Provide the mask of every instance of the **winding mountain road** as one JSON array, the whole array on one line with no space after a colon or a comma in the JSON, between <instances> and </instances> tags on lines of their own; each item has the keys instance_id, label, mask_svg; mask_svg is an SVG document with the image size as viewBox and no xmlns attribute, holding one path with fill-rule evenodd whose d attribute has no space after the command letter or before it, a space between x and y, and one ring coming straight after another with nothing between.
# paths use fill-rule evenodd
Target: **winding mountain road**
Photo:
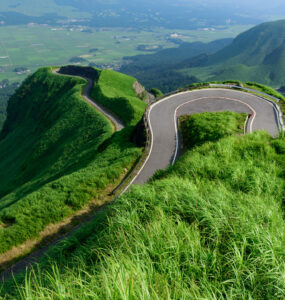
<instances>
[{"instance_id":1,"label":"winding mountain road","mask_svg":"<svg viewBox=\"0 0 285 300\"><path fill-rule=\"evenodd\" d=\"M180 93L166 98L153 104L149 109L147 118L152 138L148 156L137 174L124 190L125 191L133 184L143 184L159 169L166 169L169 165L174 163L179 155L179 137L177 125L178 117L182 115L205 112L226 111L243 112L251 115L245 125L245 131L249 133L255 130L266 130L273 136L277 136L280 131L284 126L281 117L281 113L276 106L272 103L255 95L239 91L217 88L219 89L206 89ZM40 257L44 255L46 251L66 237L72 234L75 229L48 246L33 253L29 256L20 261L2 274L2 280L9 278L12 273L16 274L24 270L33 263L37 262ZM99 105L95 103L89 96L93 83L91 79L83 78L88 80L88 84L85 88L82 95L87 102L101 112L115 124L117 130L124 128L123 123Z\"/></svg>"},{"instance_id":2,"label":"winding mountain road","mask_svg":"<svg viewBox=\"0 0 285 300\"><path fill-rule=\"evenodd\" d=\"M177 123L178 117L182 115L205 112L228 111L242 112L250 114L251 116L246 125L245 132L250 133L255 130L265 130L273 136L277 136L284 124L280 124L280 113L273 103L258 96L249 93L221 87L184 92L175 94L153 104L150 108L148 114L148 121L152 137L149 154L143 165L138 173L123 191L127 191L131 184L144 184L158 169L165 169L170 165L174 163L179 156L180 144ZM115 115L90 98L90 93L93 86L93 81L89 78L78 76L88 81L88 85L84 89L82 95L85 101L107 117L114 125L117 131L123 130L124 124ZM58 73L58 70L53 70L53 73L62 76L73 76Z\"/></svg>"},{"instance_id":3,"label":"winding mountain road","mask_svg":"<svg viewBox=\"0 0 285 300\"><path fill-rule=\"evenodd\" d=\"M207 89L199 90L177 94L164 99L156 103L151 106L148 115L148 120L152 138L150 150L149 154L143 166L137 175L129 184L143 184L159 169L165 169L177 159L179 155L179 136L177 126L177 118L182 115L205 112L228 111L242 112L252 114L246 125L245 131L249 133L256 130L265 130L273 136L277 136L280 131L280 124L279 111L271 102L249 93L221 88L219 89Z\"/></svg>"},{"instance_id":4,"label":"winding mountain road","mask_svg":"<svg viewBox=\"0 0 285 300\"><path fill-rule=\"evenodd\" d=\"M94 99L91 98L90 94L94 84L94 81L89 78L80 76L69 75L65 74L59 73L59 69L56 69L52 70L52 73L59 76L76 77L82 78L86 80L88 83L85 87L82 92L82 96L85 101L90 105L105 116L111 122L115 128L116 132L121 130L125 127L122 121L111 112L100 104Z\"/></svg>"}]
</instances>

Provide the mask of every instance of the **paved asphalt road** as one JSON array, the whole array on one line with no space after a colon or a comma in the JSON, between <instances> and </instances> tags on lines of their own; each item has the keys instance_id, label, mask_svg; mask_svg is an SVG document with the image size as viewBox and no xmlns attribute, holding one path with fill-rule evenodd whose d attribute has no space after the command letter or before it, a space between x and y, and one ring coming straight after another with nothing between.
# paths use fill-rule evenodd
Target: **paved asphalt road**
<instances>
[{"instance_id":1,"label":"paved asphalt road","mask_svg":"<svg viewBox=\"0 0 285 300\"><path fill-rule=\"evenodd\" d=\"M151 126L153 135L153 142L150 154L142 170L136 178L130 183L137 184L141 184L147 181L154 173L157 169L165 169L174 162L177 157L176 153L178 140L178 135L176 127L177 123L177 116L208 111L233 111L253 114L248 122L247 131L266 129L273 136L277 136L279 131L277 117L273 105L266 101L254 95L237 91L222 89L209 89L207 90L201 90L183 93L171 96L154 104L149 113L149 122ZM40 258L52 246L56 244L65 237L69 236L75 229L48 246L37 251L20 261L0 276L0 282L10 277L12 273L16 274L22 271ZM90 82L83 93L84 99L97 109L105 114L109 114L96 105L88 96L92 82L88 80ZM119 129L122 123L119 121L116 125ZM114 122L112 114L109 118Z\"/></svg>"},{"instance_id":2,"label":"paved asphalt road","mask_svg":"<svg viewBox=\"0 0 285 300\"><path fill-rule=\"evenodd\" d=\"M152 106L149 115L149 122L152 129L153 141L150 154L142 170L132 183L137 184L145 183L158 169L165 169L176 160L179 141L178 142L177 123L177 117L186 114L200 113L207 111L213 112L218 111L228 111L243 112L252 114L247 127L247 132L266 129L272 136L277 136L279 132L278 123L275 109L272 104L254 95L247 93L238 91L223 89L205 89L196 91L188 92L175 95L163 100Z\"/></svg>"},{"instance_id":3,"label":"paved asphalt road","mask_svg":"<svg viewBox=\"0 0 285 300\"><path fill-rule=\"evenodd\" d=\"M89 97L91 90L93 86L93 81L87 78L83 78L88 81L88 84L83 91L83 93L82 95L86 102L88 103L95 108L100 112L106 116L114 125L116 129L116 131L120 131L121 130L124 128L124 125L122 121L118 118L111 114L109 110L106 109L99 104L95 102L97 100L94 100Z\"/></svg>"},{"instance_id":4,"label":"paved asphalt road","mask_svg":"<svg viewBox=\"0 0 285 300\"><path fill-rule=\"evenodd\" d=\"M59 69L56 69L52 71L53 74L61 76L76 77L82 78L86 80L88 84L84 89L82 95L83 99L97 110L106 116L112 123L115 127L117 132L124 128L124 126L123 122L104 107L99 104L95 99L90 98L90 93L94 83L91 79L85 77L79 76L69 75L58 73Z\"/></svg>"}]
</instances>

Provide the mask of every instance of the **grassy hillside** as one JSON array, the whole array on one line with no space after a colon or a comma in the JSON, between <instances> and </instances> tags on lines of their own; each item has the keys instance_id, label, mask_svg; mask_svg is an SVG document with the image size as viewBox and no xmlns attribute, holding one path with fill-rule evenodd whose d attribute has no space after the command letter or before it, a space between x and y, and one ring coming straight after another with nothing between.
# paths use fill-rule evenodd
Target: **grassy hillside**
<instances>
[{"instance_id":1,"label":"grassy hillside","mask_svg":"<svg viewBox=\"0 0 285 300\"><path fill-rule=\"evenodd\" d=\"M81 96L82 87L87 83L83 79L60 76L52 74L49 68L43 68L27 79L9 102L7 119L0 137L0 254L36 235L48 224L60 221L92 200L98 199L101 192L109 184L116 185L121 176L136 160L139 156L141 151L130 142L131 129L127 127L124 131L113 135L112 126L109 120L84 101Z\"/></svg>"},{"instance_id":2,"label":"grassy hillside","mask_svg":"<svg viewBox=\"0 0 285 300\"><path fill-rule=\"evenodd\" d=\"M285 227L283 198L285 189L284 177L285 151L285 138L273 139L263 131L254 134L222 137L217 142L207 142L188 151L175 165L164 172L159 172L152 181L145 185L134 187L105 211L101 212L91 225L82 229L71 238L49 252L39 271L35 271L35 275L28 275L25 282L20 280L18 289L7 283L2 292L7 298L36 299L80 298L101 299L281 299L285 298L284 267L284 231ZM187 131L190 138L194 131L201 141L205 138L203 128L194 126ZM203 121L206 127L210 126Z\"/></svg>"},{"instance_id":3,"label":"grassy hillside","mask_svg":"<svg viewBox=\"0 0 285 300\"><path fill-rule=\"evenodd\" d=\"M120 69L121 72L131 75L138 79L141 83L149 89L156 87L163 90L165 92L169 92L193 82L197 82L198 79L193 77L184 76L180 73L175 72L176 65L187 59L194 57L203 53L213 53L223 48L231 43L232 39L222 39L207 43L198 42L188 43L183 43L177 48L164 49L153 54L131 56L125 57L125 64Z\"/></svg>"},{"instance_id":4,"label":"grassy hillside","mask_svg":"<svg viewBox=\"0 0 285 300\"><path fill-rule=\"evenodd\" d=\"M138 98L133 86L137 79L111 70L102 70L98 82L96 83L91 95L97 101L112 111L120 118L121 118L126 125L136 125L141 119L146 108L147 104Z\"/></svg>"},{"instance_id":5,"label":"grassy hillside","mask_svg":"<svg viewBox=\"0 0 285 300\"><path fill-rule=\"evenodd\" d=\"M12 84L0 82L0 86L2 83L2 87L0 90L0 132L4 124L6 117L7 114L6 114L9 97L12 96L16 88L17 84Z\"/></svg>"},{"instance_id":6,"label":"grassy hillside","mask_svg":"<svg viewBox=\"0 0 285 300\"><path fill-rule=\"evenodd\" d=\"M202 60L198 57L186 61L176 68L183 74L189 76L197 76L201 81L210 80L225 80L228 78L245 81L255 81L271 85L275 87L279 87L285 83L285 46L283 33L285 29L285 20L264 23L253 28L241 34L228 46L214 54L204 56Z\"/></svg>"},{"instance_id":7,"label":"grassy hillside","mask_svg":"<svg viewBox=\"0 0 285 300\"><path fill-rule=\"evenodd\" d=\"M284 85L285 81L285 45L283 33L285 29L285 20L264 23L240 34L229 44L230 40L218 40L209 44L195 43L186 43L177 48L163 50L151 55L142 55L131 57L127 57L127 64L121 67L121 71L125 73L136 77L148 88L158 88L165 92L169 92L191 83L218 80L226 80L230 78L235 80L260 82L278 88Z\"/></svg>"},{"instance_id":8,"label":"grassy hillside","mask_svg":"<svg viewBox=\"0 0 285 300\"><path fill-rule=\"evenodd\" d=\"M234 40L231 45L228 46L214 54L209 57L209 63L214 64L227 62L229 64L234 64L239 63L244 64L250 66L264 63L268 58L271 55L278 49L284 46L284 37L282 33L285 29L285 20L281 20L279 21L264 23L253 28L239 35ZM270 62L275 64L280 57L276 57L274 61Z\"/></svg>"}]
</instances>

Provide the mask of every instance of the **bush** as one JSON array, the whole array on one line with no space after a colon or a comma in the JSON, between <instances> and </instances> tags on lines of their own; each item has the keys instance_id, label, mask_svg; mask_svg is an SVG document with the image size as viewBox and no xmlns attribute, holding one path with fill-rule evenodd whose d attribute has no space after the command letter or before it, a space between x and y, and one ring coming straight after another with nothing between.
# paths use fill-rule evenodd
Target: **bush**
<instances>
[{"instance_id":1,"label":"bush","mask_svg":"<svg viewBox=\"0 0 285 300\"><path fill-rule=\"evenodd\" d=\"M151 95L152 94L157 98L164 96L163 95L162 91L156 88L152 88L150 91Z\"/></svg>"}]
</instances>

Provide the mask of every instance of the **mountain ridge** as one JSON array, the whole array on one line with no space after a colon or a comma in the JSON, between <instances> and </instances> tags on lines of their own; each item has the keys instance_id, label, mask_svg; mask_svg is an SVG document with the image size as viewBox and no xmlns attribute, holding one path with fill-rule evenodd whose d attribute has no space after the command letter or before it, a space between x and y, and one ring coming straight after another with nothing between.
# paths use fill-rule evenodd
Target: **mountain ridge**
<instances>
[{"instance_id":1,"label":"mountain ridge","mask_svg":"<svg viewBox=\"0 0 285 300\"><path fill-rule=\"evenodd\" d=\"M237 36L230 45L213 54L207 55L206 54L183 61L176 69L178 72L198 77L202 81L221 80L225 80L229 78L244 81L255 81L277 87L284 85L285 79L285 20L263 23ZM197 69L192 70L193 67Z\"/></svg>"}]
</instances>

